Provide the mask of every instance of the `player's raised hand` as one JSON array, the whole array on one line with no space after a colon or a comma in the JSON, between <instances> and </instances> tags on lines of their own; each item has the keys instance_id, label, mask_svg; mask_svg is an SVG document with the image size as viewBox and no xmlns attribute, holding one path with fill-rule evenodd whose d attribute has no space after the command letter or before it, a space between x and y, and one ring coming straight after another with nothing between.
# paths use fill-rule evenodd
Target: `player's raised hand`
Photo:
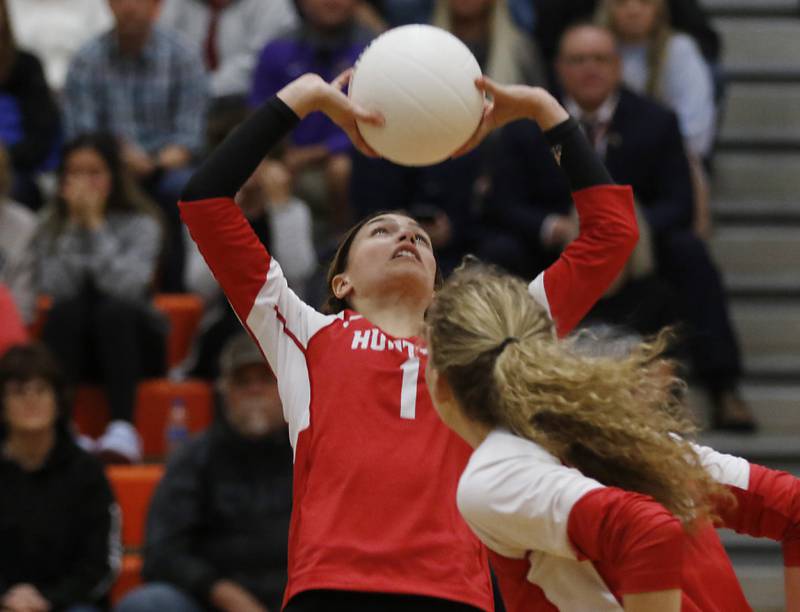
<instances>
[{"instance_id":1,"label":"player's raised hand","mask_svg":"<svg viewBox=\"0 0 800 612\"><path fill-rule=\"evenodd\" d=\"M352 69L347 69L329 84L317 74L306 74L291 82L278 92L277 96L302 119L311 112L321 111L345 131L358 150L370 157L378 157L377 153L365 142L358 129L356 120L379 126L383 125L384 119L380 113L368 111L351 101L342 91L348 84L352 75Z\"/></svg>"},{"instance_id":2,"label":"player's raised hand","mask_svg":"<svg viewBox=\"0 0 800 612\"><path fill-rule=\"evenodd\" d=\"M524 118L536 120L542 130L547 130L568 118L568 113L552 95L543 88L523 85L501 85L482 75L475 82L477 88L485 94L487 98L480 124L473 135L452 157L456 157L466 154L477 146L493 131L511 122Z\"/></svg>"},{"instance_id":3,"label":"player's raised hand","mask_svg":"<svg viewBox=\"0 0 800 612\"><path fill-rule=\"evenodd\" d=\"M352 101L343 91L350 82L353 72L352 67L339 74L330 84L330 90L323 98L323 105L320 110L330 117L334 122L342 128L359 151L370 157L380 156L366 143L357 127L357 120L377 126L383 126L384 118L380 113L368 111Z\"/></svg>"}]
</instances>

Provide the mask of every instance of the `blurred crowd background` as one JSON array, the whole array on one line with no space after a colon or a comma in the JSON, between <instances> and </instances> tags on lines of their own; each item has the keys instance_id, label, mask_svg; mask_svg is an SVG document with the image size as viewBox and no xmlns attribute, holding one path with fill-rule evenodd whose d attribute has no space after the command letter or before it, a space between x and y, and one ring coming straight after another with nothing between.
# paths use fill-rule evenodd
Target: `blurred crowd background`
<instances>
[{"instance_id":1,"label":"blurred crowd background","mask_svg":"<svg viewBox=\"0 0 800 612\"><path fill-rule=\"evenodd\" d=\"M389 27L427 22L451 31L472 50L485 74L498 81L546 87L576 116L616 182L633 185L642 240L624 271L582 324L606 341L628 342L672 325L676 333L672 355L700 399L698 417L713 430L752 434L759 425L741 390L742 356L724 284L708 242L715 230L711 205L717 135L728 91L721 38L699 0L0 0L0 355L4 452L0 465L0 540L15 542L0 554L0 593L6 610L66 609L76 603L104 607L125 558L136 577L143 560L120 555L117 515L107 507L125 487L88 462L87 453L109 464L140 465L145 500L164 470L160 463L171 446L179 446L156 493L146 532L144 575L151 583L123 600L120 610L277 609L285 567L285 534L291 503L291 454L282 431L275 380L248 339L177 215L180 192L203 157L259 105L300 74L315 72L330 80L353 64L370 41ZM530 280L550 264L579 232L571 194L551 152L534 122L513 123L465 156L430 167L410 168L361 156L328 118L311 114L264 161L235 199L260 239L280 263L293 290L316 307L324 295L325 270L341 234L356 220L376 210L404 210L428 230L445 275L470 253ZM39 565L34 544L69 532ZM38 400L49 417L31 424L20 405ZM38 428L51 441L26 446L25 432ZM65 488L84 491L73 515ZM128 549L143 546L143 535L127 534ZM65 563L81 574L55 580ZM85 563L65 560L85 549ZM12 524L30 529L9 536Z\"/></svg>"}]
</instances>

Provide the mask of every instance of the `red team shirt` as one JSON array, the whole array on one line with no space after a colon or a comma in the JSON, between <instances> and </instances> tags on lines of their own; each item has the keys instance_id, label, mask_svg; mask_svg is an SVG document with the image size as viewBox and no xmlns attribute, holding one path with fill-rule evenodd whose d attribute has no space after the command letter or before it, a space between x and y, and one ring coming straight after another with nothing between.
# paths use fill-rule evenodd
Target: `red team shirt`
<instances>
[{"instance_id":1,"label":"red team shirt","mask_svg":"<svg viewBox=\"0 0 800 612\"><path fill-rule=\"evenodd\" d=\"M278 264L268 254L231 198L219 198L180 203L182 218L243 324L257 341L276 375L295 456L293 514L290 528L288 582L284 602L309 589L332 589L425 595L462 602L486 610L494 609L486 550L460 515L456 503L458 480L473 450L439 420L430 400L424 378L426 352L417 338L393 338L353 311L325 316L302 302L288 287ZM581 221L581 233L556 263L531 283L530 292L549 311L562 335L574 327L620 272L638 238L630 189L626 187L603 185L575 192L574 197Z\"/></svg>"},{"instance_id":2,"label":"red team shirt","mask_svg":"<svg viewBox=\"0 0 800 612\"><path fill-rule=\"evenodd\" d=\"M497 444L502 432L492 434L470 459L473 450L441 423L431 403L424 379L426 351L417 338L393 338L352 310L325 316L302 302L288 287L278 264L268 254L231 198L217 198L180 203L182 217L243 324L258 343L277 377L294 453L294 502L289 541L289 568L285 602L306 589L332 589L425 595L462 602L490 611L493 607L486 551L472 530L487 541L509 612L567 610L620 610L623 593L683 588L684 610L749 610L715 531L709 526L690 538L673 529L662 541L639 546L649 528L676 520L643 496L603 486L560 466L535 496L535 484L555 466L529 448L515 453L515 440ZM605 184L574 193L582 231L557 262L531 283L530 292L548 310L561 335L570 332L620 272L637 238L630 189ZM787 565L800 565L800 489L795 478L699 447L708 470L733 490L740 505L724 514L725 525L747 534L783 540ZM512 523L508 534L508 508L484 521L464 508L471 525L463 520L455 501L464 502L464 480L459 490L459 477L472 478L487 466L513 466L522 456L527 474L522 492L494 486L509 474L489 474L482 493L498 492L500 507L508 500L537 500L522 519L535 521L533 527ZM644 529L624 530L632 513L645 513ZM529 535L531 546L519 548L519 540Z\"/></svg>"}]
</instances>

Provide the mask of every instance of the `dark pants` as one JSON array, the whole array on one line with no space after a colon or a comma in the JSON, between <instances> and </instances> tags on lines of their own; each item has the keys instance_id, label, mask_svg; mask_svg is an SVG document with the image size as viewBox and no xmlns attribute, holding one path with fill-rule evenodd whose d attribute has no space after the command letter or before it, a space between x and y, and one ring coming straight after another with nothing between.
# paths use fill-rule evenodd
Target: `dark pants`
<instances>
[{"instance_id":1,"label":"dark pants","mask_svg":"<svg viewBox=\"0 0 800 612\"><path fill-rule=\"evenodd\" d=\"M71 383L87 381L100 383L106 391L112 420L132 421L137 384L143 376L163 375L165 360L165 330L155 313L150 313L144 305L105 295L87 287L78 297L55 302L47 318L42 338L60 361Z\"/></svg>"},{"instance_id":2,"label":"dark pants","mask_svg":"<svg viewBox=\"0 0 800 612\"><path fill-rule=\"evenodd\" d=\"M284 612L400 612L478 612L477 608L461 603L442 599L411 595L325 590L313 590L303 592L293 597L284 609Z\"/></svg>"},{"instance_id":3,"label":"dark pants","mask_svg":"<svg viewBox=\"0 0 800 612\"><path fill-rule=\"evenodd\" d=\"M741 359L738 343L730 320L725 293L720 275L704 242L688 229L657 238L656 250L659 275L671 285L677 297L679 316L687 324L688 348L696 377L712 391L719 391L735 385L741 375Z\"/></svg>"}]
</instances>

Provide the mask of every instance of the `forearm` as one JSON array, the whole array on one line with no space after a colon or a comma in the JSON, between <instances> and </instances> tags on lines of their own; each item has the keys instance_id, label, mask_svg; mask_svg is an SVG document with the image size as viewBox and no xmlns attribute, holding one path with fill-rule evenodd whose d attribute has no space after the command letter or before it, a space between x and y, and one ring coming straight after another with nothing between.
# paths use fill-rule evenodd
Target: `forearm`
<instances>
[{"instance_id":1,"label":"forearm","mask_svg":"<svg viewBox=\"0 0 800 612\"><path fill-rule=\"evenodd\" d=\"M56 299L73 297L78 294L88 276L88 271L82 238L77 230L67 229L60 235L42 245L37 254L36 274L37 288L38 292L49 295Z\"/></svg>"},{"instance_id":2,"label":"forearm","mask_svg":"<svg viewBox=\"0 0 800 612\"><path fill-rule=\"evenodd\" d=\"M585 188L600 185L614 184L607 170L579 126L577 120L568 117L544 132L545 138L556 153L561 168L566 176L572 191L578 191Z\"/></svg>"},{"instance_id":3,"label":"forearm","mask_svg":"<svg viewBox=\"0 0 800 612\"><path fill-rule=\"evenodd\" d=\"M212 594L213 587L221 578L213 567L205 561L189 553L186 546L165 544L161 543L154 547L147 547L143 572L144 578L149 581L161 581L173 584L179 588L191 594L199 600L208 603L212 603Z\"/></svg>"},{"instance_id":4,"label":"forearm","mask_svg":"<svg viewBox=\"0 0 800 612\"><path fill-rule=\"evenodd\" d=\"M91 249L88 262L90 273L98 288L111 295L129 299L141 299L145 298L155 273L157 258L160 247L160 232L155 221L149 218L131 219L129 227L124 230L129 238L122 240L112 233L106 225L91 233Z\"/></svg>"}]
</instances>

